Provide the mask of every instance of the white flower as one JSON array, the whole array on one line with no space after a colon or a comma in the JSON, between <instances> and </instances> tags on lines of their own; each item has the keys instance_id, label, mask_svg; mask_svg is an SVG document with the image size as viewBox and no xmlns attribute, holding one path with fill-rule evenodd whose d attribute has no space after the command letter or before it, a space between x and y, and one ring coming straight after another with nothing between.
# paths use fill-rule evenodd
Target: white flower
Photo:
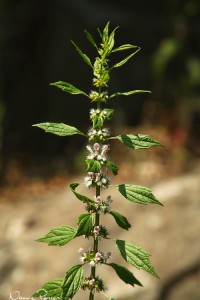
<instances>
[{"instance_id":1,"label":"white flower","mask_svg":"<svg viewBox=\"0 0 200 300\"><path fill-rule=\"evenodd\" d=\"M88 263L92 266L95 266L95 262L94 261L90 261L90 263Z\"/></svg>"}]
</instances>

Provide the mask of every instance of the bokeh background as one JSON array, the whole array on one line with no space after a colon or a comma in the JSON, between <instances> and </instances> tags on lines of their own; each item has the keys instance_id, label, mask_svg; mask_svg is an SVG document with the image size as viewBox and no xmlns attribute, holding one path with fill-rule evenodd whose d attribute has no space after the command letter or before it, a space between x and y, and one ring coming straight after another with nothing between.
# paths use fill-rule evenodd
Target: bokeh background
<instances>
[{"instance_id":1,"label":"bokeh background","mask_svg":"<svg viewBox=\"0 0 200 300\"><path fill-rule=\"evenodd\" d=\"M1 249L2 261L1 265L2 291L2 299L8 299L10 291L21 289L21 293L31 293L31 288L38 288L39 279L31 279L35 271L41 280L52 278L48 273L42 273L44 268L52 268L49 260L41 268L40 252L48 253L45 247L33 246L32 241L44 229L55 225L65 221L55 213L53 197L64 199L63 189L72 178L81 176L84 169L85 142L81 137L61 138L43 132L31 125L45 121L62 122L76 127L85 132L90 125L89 116L90 103L84 97L68 95L48 84L60 80L69 82L87 92L92 88L92 72L76 53L70 40L74 40L85 53L93 60L96 54L84 35L84 28L98 39L97 27L102 29L109 20L111 28L120 26L116 34L116 45L131 43L141 47L141 51L121 68L112 71L109 92L149 89L153 93L117 98L110 104L116 111L110 127L114 133L131 132L148 134L162 143L166 147L144 151L131 151L117 144L113 144L112 158L120 167L119 179L154 187L163 200L169 199L169 205L161 211L154 208L146 230L136 233L136 243L140 242L155 253L154 261L163 276L161 283L147 282L146 294L138 294L146 300L200 299L199 255L200 251L198 214L200 211L199 196L200 112L200 4L199 0L127 1L58 0L54 1L21 0L16 1L2 0L0 6L0 165L2 224ZM52 206L50 223L46 214L42 214L40 205ZM176 259L165 249L169 243L181 249L175 254ZM156 236L155 250L147 236L150 232ZM170 263L168 256L172 259L172 272L165 272ZM132 210L140 214L144 218L142 208ZM185 255L186 264L180 264L180 258ZM60 276L61 269L57 268L55 276ZM141 226L139 217L134 227ZM126 296L133 298L131 289ZM29 282L24 282L28 272ZM186 226L191 226L191 230L185 231ZM156 290L156 294L150 294L150 290ZM64 210L65 200L60 206ZM21 261L22 257L27 257L26 261ZM161 213L162 218L155 219ZM36 255L39 261L34 263ZM123 294L118 298L123 299Z\"/></svg>"}]
</instances>

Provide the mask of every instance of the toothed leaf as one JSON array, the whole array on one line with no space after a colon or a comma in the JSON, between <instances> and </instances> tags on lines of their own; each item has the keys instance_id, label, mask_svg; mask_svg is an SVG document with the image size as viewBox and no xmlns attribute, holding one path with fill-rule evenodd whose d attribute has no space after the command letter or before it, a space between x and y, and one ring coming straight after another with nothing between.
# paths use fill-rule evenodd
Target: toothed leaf
<instances>
[{"instance_id":1,"label":"toothed leaf","mask_svg":"<svg viewBox=\"0 0 200 300\"><path fill-rule=\"evenodd\" d=\"M127 263L129 263L134 266L138 269L142 269L154 276L158 278L159 278L152 265L149 259L150 254L140 247L134 244L129 243L122 240L116 240L116 245L121 255Z\"/></svg>"},{"instance_id":2,"label":"toothed leaf","mask_svg":"<svg viewBox=\"0 0 200 300\"><path fill-rule=\"evenodd\" d=\"M72 299L81 286L83 278L83 265L79 264L74 266L66 272L66 274L63 285L63 291L62 300L65 300Z\"/></svg>"},{"instance_id":3,"label":"toothed leaf","mask_svg":"<svg viewBox=\"0 0 200 300\"><path fill-rule=\"evenodd\" d=\"M83 214L79 216L78 221L78 226L76 236L86 235L86 236L90 235L91 232L94 225L94 219L92 215L90 214Z\"/></svg>"},{"instance_id":4,"label":"toothed leaf","mask_svg":"<svg viewBox=\"0 0 200 300\"><path fill-rule=\"evenodd\" d=\"M78 134L85 136L86 136L85 134L80 131L76 128L65 124L63 123L43 122L45 123L41 123L32 125L32 126L41 128L42 129L46 132L47 132L60 136L69 136L73 135Z\"/></svg>"},{"instance_id":5,"label":"toothed leaf","mask_svg":"<svg viewBox=\"0 0 200 300\"><path fill-rule=\"evenodd\" d=\"M73 239L74 239L76 233L76 229L70 226L62 225L61 226L53 227L49 233L48 233L43 237L36 240L36 241L41 242L47 243L50 246L54 246L56 245L61 246L65 245Z\"/></svg>"},{"instance_id":6,"label":"toothed leaf","mask_svg":"<svg viewBox=\"0 0 200 300\"><path fill-rule=\"evenodd\" d=\"M132 202L134 202L147 205L146 204L150 203L162 205L156 198L152 193L152 191L148 188L143 186L137 185L123 184L119 184L121 185L117 185L117 187L120 193L128 200Z\"/></svg>"},{"instance_id":7,"label":"toothed leaf","mask_svg":"<svg viewBox=\"0 0 200 300\"><path fill-rule=\"evenodd\" d=\"M62 287L63 283L63 279L57 279L53 280L44 284L43 287L33 294L32 297L40 297L40 299L62 299L62 294L63 290Z\"/></svg>"},{"instance_id":8,"label":"toothed leaf","mask_svg":"<svg viewBox=\"0 0 200 300\"><path fill-rule=\"evenodd\" d=\"M122 134L113 138L113 139L117 139L122 143L130 148L135 149L146 149L157 146L163 146L158 141L151 138L150 136L142 134Z\"/></svg>"}]
</instances>

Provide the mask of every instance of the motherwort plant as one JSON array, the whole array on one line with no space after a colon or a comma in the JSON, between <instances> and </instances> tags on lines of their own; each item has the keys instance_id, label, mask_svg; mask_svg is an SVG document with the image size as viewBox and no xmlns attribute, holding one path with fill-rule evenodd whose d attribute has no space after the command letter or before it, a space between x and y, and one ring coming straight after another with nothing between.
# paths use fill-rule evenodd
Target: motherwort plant
<instances>
[{"instance_id":1,"label":"motherwort plant","mask_svg":"<svg viewBox=\"0 0 200 300\"><path fill-rule=\"evenodd\" d=\"M115 38L116 27L110 34L108 22L102 32L98 29L101 41L99 46L88 31L84 31L88 40L98 53L93 64L89 57L81 51L79 47L72 41L72 43L78 53L84 61L91 69L93 73L93 88L88 94L67 82L60 81L50 84L66 92L75 95L82 95L88 99L94 106L89 113L91 122L91 126L86 134L76 128L62 123L54 123L48 122L33 125L53 134L61 136L69 136L77 134L87 140L87 154L85 159L86 165L86 173L84 179L84 183L73 183L70 186L72 192L79 201L83 203L87 211L79 216L77 222L77 228L66 225L54 227L43 237L37 240L51 245L64 246L72 240L76 238L82 237L88 238L90 244L87 250L82 248L78 249L81 263L73 266L68 270L63 278L53 280L44 284L42 288L32 295L35 297L42 297L65 300L72 299L79 289L89 292L88 299L94 300L96 293L100 293L111 300L105 293L106 288L103 279L98 276L98 265L105 265L105 268L112 268L118 276L123 282L132 286L141 284L135 277L132 272L125 267L110 261L111 255L109 251L105 252L101 250L101 240L108 239L114 242L119 253L126 262L138 269L142 269L157 277L158 276L149 259L150 254L139 246L135 244L122 240L111 238L107 227L101 223L101 215L109 215L113 217L117 225L127 231L131 226L126 217L122 215L117 211L113 211L111 207L112 198L109 194L107 197L102 197L102 189L107 190L111 186L117 189L122 196L129 201L145 205L150 203L162 205L152 193L150 189L139 185L124 184L111 185L110 172L116 176L118 173L118 167L109 157L110 146L109 141L115 140L132 149L145 149L161 145L159 142L144 134L121 134L113 136L108 128L104 126L105 122L110 120L113 116L114 110L106 107L108 102L119 96L129 96L135 94L149 92L145 90L134 90L126 92L117 92L113 94L109 94L108 89L108 83L110 79L110 74L113 69L123 66L141 49L137 46L128 43L115 48ZM112 65L110 60L112 55L124 51L132 51L129 55L122 60ZM91 198L78 192L77 189L80 184L84 184L89 189L93 190L94 198Z\"/></svg>"}]
</instances>

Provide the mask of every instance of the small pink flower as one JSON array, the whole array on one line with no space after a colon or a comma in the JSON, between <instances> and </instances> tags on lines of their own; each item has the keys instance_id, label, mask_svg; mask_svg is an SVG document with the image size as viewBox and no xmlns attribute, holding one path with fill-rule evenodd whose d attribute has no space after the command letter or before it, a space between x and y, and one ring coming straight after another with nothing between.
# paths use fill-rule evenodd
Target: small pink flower
<instances>
[{"instance_id":1,"label":"small pink flower","mask_svg":"<svg viewBox=\"0 0 200 300\"><path fill-rule=\"evenodd\" d=\"M81 246L77 251L79 254L82 254L84 250Z\"/></svg>"},{"instance_id":2,"label":"small pink flower","mask_svg":"<svg viewBox=\"0 0 200 300\"><path fill-rule=\"evenodd\" d=\"M99 233L100 229L100 226L95 226L93 232L95 233Z\"/></svg>"},{"instance_id":3,"label":"small pink flower","mask_svg":"<svg viewBox=\"0 0 200 300\"><path fill-rule=\"evenodd\" d=\"M97 203L101 202L100 196L99 196L95 198L95 200Z\"/></svg>"},{"instance_id":4,"label":"small pink flower","mask_svg":"<svg viewBox=\"0 0 200 300\"><path fill-rule=\"evenodd\" d=\"M97 260L100 260L102 256L103 255L99 252L97 252L95 256L96 261Z\"/></svg>"},{"instance_id":5,"label":"small pink flower","mask_svg":"<svg viewBox=\"0 0 200 300\"><path fill-rule=\"evenodd\" d=\"M100 145L97 143L96 142L93 146L93 148L96 152L97 151L100 149Z\"/></svg>"},{"instance_id":6,"label":"small pink flower","mask_svg":"<svg viewBox=\"0 0 200 300\"><path fill-rule=\"evenodd\" d=\"M95 279L91 279L89 282L90 287L91 286L94 285L95 281Z\"/></svg>"}]
</instances>

